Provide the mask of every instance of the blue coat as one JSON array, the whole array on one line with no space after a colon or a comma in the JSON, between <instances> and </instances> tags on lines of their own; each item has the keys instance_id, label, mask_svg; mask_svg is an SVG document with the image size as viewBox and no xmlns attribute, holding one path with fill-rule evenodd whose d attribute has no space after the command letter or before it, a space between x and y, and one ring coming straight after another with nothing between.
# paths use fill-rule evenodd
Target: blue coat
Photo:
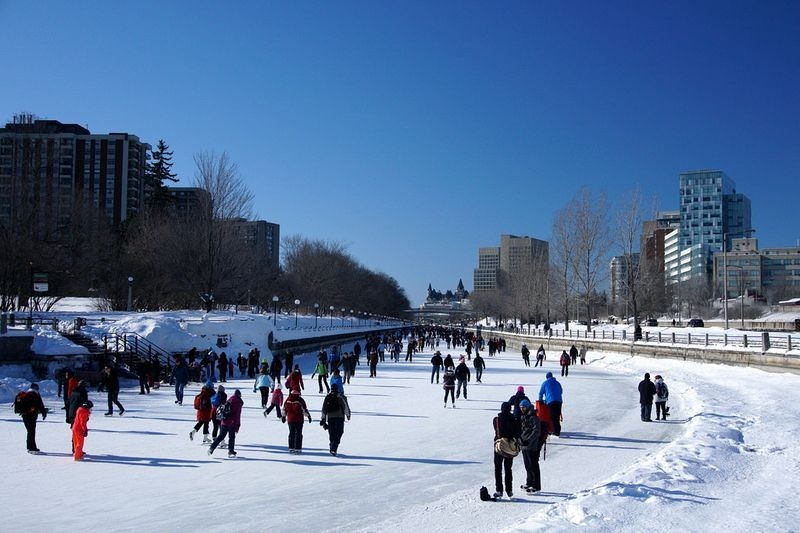
<instances>
[{"instance_id":1,"label":"blue coat","mask_svg":"<svg viewBox=\"0 0 800 533\"><path fill-rule=\"evenodd\" d=\"M330 378L330 386L332 389L334 385L337 385L340 394L344 395L344 391L342 377L339 375L332 375Z\"/></svg>"},{"instance_id":2,"label":"blue coat","mask_svg":"<svg viewBox=\"0 0 800 533\"><path fill-rule=\"evenodd\" d=\"M539 393L539 400L545 400L546 405L554 402L562 402L562 386L552 375L542 383Z\"/></svg>"}]
</instances>

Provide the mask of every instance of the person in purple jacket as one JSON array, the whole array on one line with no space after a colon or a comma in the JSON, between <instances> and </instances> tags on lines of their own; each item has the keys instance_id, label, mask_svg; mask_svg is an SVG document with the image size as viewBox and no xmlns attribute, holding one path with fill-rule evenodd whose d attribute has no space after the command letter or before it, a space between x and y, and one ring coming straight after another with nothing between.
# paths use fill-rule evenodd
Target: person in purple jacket
<instances>
[{"instance_id":1,"label":"person in purple jacket","mask_svg":"<svg viewBox=\"0 0 800 533\"><path fill-rule=\"evenodd\" d=\"M236 457L235 446L235 435L239 431L241 422L241 414L243 403L240 390L236 389L231 397L222 405L217 408L217 416L220 420L220 433L212 443L208 451L208 455L212 455L217 446L228 436L228 457L232 458Z\"/></svg>"}]
</instances>

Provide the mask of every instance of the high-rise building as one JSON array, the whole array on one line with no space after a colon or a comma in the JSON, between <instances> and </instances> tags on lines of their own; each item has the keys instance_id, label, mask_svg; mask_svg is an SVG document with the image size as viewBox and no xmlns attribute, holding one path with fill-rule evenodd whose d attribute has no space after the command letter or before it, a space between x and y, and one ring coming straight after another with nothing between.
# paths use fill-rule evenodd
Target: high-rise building
<instances>
[{"instance_id":1,"label":"high-rise building","mask_svg":"<svg viewBox=\"0 0 800 533\"><path fill-rule=\"evenodd\" d=\"M640 249L643 262L654 263L662 267L664 262L664 246L666 234L671 230L680 228L680 211L664 211L658 212L655 220L644 221Z\"/></svg>"},{"instance_id":2,"label":"high-rise building","mask_svg":"<svg viewBox=\"0 0 800 533\"><path fill-rule=\"evenodd\" d=\"M279 262L280 226L263 220L253 221L249 221L242 219L231 220L234 228L234 232L242 238L246 244L256 250L260 261L277 269Z\"/></svg>"},{"instance_id":3,"label":"high-rise building","mask_svg":"<svg viewBox=\"0 0 800 533\"><path fill-rule=\"evenodd\" d=\"M474 291L491 290L499 288L505 278L512 279L516 275L526 271L546 273L549 263L549 242L533 238L510 235L501 235L501 242L499 247L489 247L479 248L479 265L474 271Z\"/></svg>"},{"instance_id":4,"label":"high-rise building","mask_svg":"<svg viewBox=\"0 0 800 533\"><path fill-rule=\"evenodd\" d=\"M634 253L613 257L610 263L610 282L611 304L620 304L624 303L628 300L630 293L630 277L639 269L640 257L640 253Z\"/></svg>"},{"instance_id":5,"label":"high-rise building","mask_svg":"<svg viewBox=\"0 0 800 533\"><path fill-rule=\"evenodd\" d=\"M54 120L40 120L24 115L0 128L0 223L14 230L24 216L36 235L57 239L71 223L74 210L90 204L106 215L110 223L116 226L136 214L142 207L146 191L144 176L149 145L140 141L137 136L125 133L91 134L89 130L77 124L63 124Z\"/></svg>"}]
</instances>

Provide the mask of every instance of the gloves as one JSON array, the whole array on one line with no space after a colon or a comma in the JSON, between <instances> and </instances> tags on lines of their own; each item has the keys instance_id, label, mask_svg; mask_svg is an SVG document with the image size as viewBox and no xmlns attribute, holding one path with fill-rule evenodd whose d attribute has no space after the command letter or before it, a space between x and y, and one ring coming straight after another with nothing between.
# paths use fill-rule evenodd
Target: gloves
<instances>
[{"instance_id":1,"label":"gloves","mask_svg":"<svg viewBox=\"0 0 800 533\"><path fill-rule=\"evenodd\" d=\"M84 437L88 437L88 431L87 429L84 433L83 437L84 435Z\"/></svg>"},{"instance_id":2,"label":"gloves","mask_svg":"<svg viewBox=\"0 0 800 533\"><path fill-rule=\"evenodd\" d=\"M308 417L308 422L311 423L312 421L312 419L310 415Z\"/></svg>"},{"instance_id":3,"label":"gloves","mask_svg":"<svg viewBox=\"0 0 800 533\"><path fill-rule=\"evenodd\" d=\"M256 393L257 389L254 387L253 389L253 393Z\"/></svg>"},{"instance_id":4,"label":"gloves","mask_svg":"<svg viewBox=\"0 0 800 533\"><path fill-rule=\"evenodd\" d=\"M45 420L47 416L47 412L43 412L45 413L42 413L42 418L43 422Z\"/></svg>"},{"instance_id":5,"label":"gloves","mask_svg":"<svg viewBox=\"0 0 800 533\"><path fill-rule=\"evenodd\" d=\"M347 416L347 420L350 421L351 417L349 416Z\"/></svg>"},{"instance_id":6,"label":"gloves","mask_svg":"<svg viewBox=\"0 0 800 533\"><path fill-rule=\"evenodd\" d=\"M284 416L282 417L281 418L282 423L286 423L286 417Z\"/></svg>"}]
</instances>

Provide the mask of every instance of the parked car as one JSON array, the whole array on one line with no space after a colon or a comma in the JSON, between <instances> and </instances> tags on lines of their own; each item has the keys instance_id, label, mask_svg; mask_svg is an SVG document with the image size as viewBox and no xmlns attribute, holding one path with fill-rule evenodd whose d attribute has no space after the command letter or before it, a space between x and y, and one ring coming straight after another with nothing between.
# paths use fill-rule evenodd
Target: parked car
<instances>
[{"instance_id":1,"label":"parked car","mask_svg":"<svg viewBox=\"0 0 800 533\"><path fill-rule=\"evenodd\" d=\"M702 319L698 318L693 318L688 321L688 327L704 327L704 323Z\"/></svg>"},{"instance_id":2,"label":"parked car","mask_svg":"<svg viewBox=\"0 0 800 533\"><path fill-rule=\"evenodd\" d=\"M648 318L645 323L646 323L646 326L653 327L658 326L658 322L657 319L653 318Z\"/></svg>"}]
</instances>

